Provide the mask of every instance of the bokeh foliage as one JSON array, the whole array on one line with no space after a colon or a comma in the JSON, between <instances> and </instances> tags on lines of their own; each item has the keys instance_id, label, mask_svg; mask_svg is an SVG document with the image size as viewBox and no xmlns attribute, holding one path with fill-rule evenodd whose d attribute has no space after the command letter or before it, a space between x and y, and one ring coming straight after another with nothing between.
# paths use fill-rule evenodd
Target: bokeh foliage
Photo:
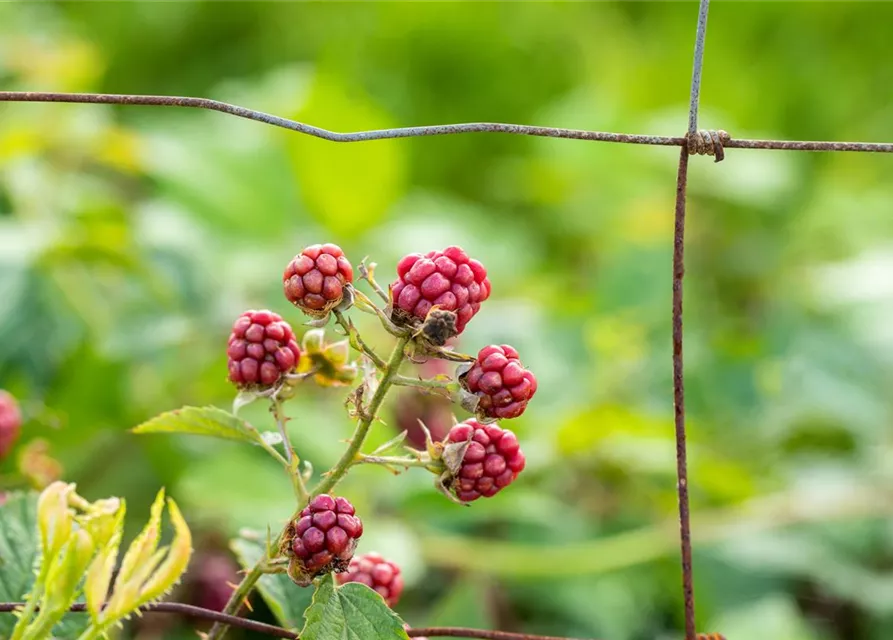
<instances>
[{"instance_id":1,"label":"bokeh foliage","mask_svg":"<svg viewBox=\"0 0 893 640\"><path fill-rule=\"evenodd\" d=\"M124 495L135 510L145 510L160 485L170 488L194 529L230 535L241 527L276 528L291 510L291 491L261 451L213 441L130 435L127 429L163 411L187 404L229 406L224 347L231 322L245 308L270 307L300 325L280 293L280 271L301 245L337 241L355 261L371 255L385 283L401 254L459 243L489 267L494 295L463 337L463 349L509 341L540 379L540 391L526 414L514 422L530 465L510 491L467 510L443 501L420 470L397 479L378 469L357 469L341 488L367 520L362 550L378 550L403 564L409 586L399 612L413 624L457 624L621 640L676 638L681 624L670 372L670 262L675 149L480 135L336 145L217 114L136 107L6 104L0 112L0 384L22 399L29 420L23 438L45 437L82 495ZM730 151L722 164L692 160L686 291L686 346L699 629L721 631L730 639L879 640L893 637L893 529L890 524L893 309L893 156ZM0 77L7 89L155 93L212 97L342 130L463 121L496 121L673 135L684 129L696 6L691 3L333 3L19 3L0 4ZM893 141L893 67L887 63L891 3L713 3L708 35L701 122L740 137ZM303 392L290 406L293 441L319 470L334 462L350 429L338 391ZM364 333L376 345L388 342L370 323ZM261 407L246 412L258 425L267 419ZM373 437L383 442L393 434L381 425Z\"/></svg>"}]
</instances>

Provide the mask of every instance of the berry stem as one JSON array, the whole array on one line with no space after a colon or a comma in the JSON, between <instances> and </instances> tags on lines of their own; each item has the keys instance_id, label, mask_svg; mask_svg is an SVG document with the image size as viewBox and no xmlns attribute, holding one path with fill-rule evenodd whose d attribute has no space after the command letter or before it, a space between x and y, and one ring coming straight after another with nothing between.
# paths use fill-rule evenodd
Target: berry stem
<instances>
[{"instance_id":1,"label":"berry stem","mask_svg":"<svg viewBox=\"0 0 893 640\"><path fill-rule=\"evenodd\" d=\"M377 265L375 263L371 263L367 266L364 260L358 267L360 274L360 278L366 280L372 288L387 305L390 301L388 295L374 279L374 270Z\"/></svg>"},{"instance_id":2,"label":"berry stem","mask_svg":"<svg viewBox=\"0 0 893 640\"><path fill-rule=\"evenodd\" d=\"M382 325L388 333L396 337L401 338L408 334L407 330L394 324L385 312L380 308L367 296L360 291L355 289L355 297L354 306L360 311L377 315Z\"/></svg>"},{"instance_id":3,"label":"berry stem","mask_svg":"<svg viewBox=\"0 0 893 640\"><path fill-rule=\"evenodd\" d=\"M397 375L394 378L392 383L396 386L404 386L421 388L426 389L437 389L448 390L452 380L432 379L423 379Z\"/></svg>"},{"instance_id":4,"label":"berry stem","mask_svg":"<svg viewBox=\"0 0 893 640\"><path fill-rule=\"evenodd\" d=\"M336 464L310 493L308 499L331 490L340 481L357 459L370 428L387 393L405 357L404 349L411 338L407 334L399 338L385 366L378 386L361 418L353 435L347 449ZM232 594L223 611L224 614L236 615L260 578L266 572L268 558L261 558L245 576ZM219 640L224 637L229 627L216 621L207 635L207 640ZM272 547L276 548L285 531L285 527L277 536Z\"/></svg>"},{"instance_id":5,"label":"berry stem","mask_svg":"<svg viewBox=\"0 0 893 640\"><path fill-rule=\"evenodd\" d=\"M18 622L14 628L13 633L10 640L20 640L25 636L32 618L37 610L37 606L45 590L45 584L50 562L41 562L41 566L31 591L31 595L28 599L25 606L20 613Z\"/></svg>"},{"instance_id":6,"label":"berry stem","mask_svg":"<svg viewBox=\"0 0 893 640\"><path fill-rule=\"evenodd\" d=\"M285 425L287 418L283 413L282 403L279 398L274 396L271 402L271 406L270 410L273 415L279 432L282 438L285 452L285 458L289 465L292 463L293 453L289 437Z\"/></svg>"},{"instance_id":7,"label":"berry stem","mask_svg":"<svg viewBox=\"0 0 893 640\"><path fill-rule=\"evenodd\" d=\"M428 456L420 457L382 456L363 455L361 454L354 464L375 464L388 466L428 468L432 466L432 461Z\"/></svg>"},{"instance_id":8,"label":"berry stem","mask_svg":"<svg viewBox=\"0 0 893 640\"><path fill-rule=\"evenodd\" d=\"M342 478L357 458L373 421L375 420L379 409L392 384L405 357L404 350L409 340L409 336L404 336L398 340L391 354L382 374L381 380L361 418L346 450L334 467L328 472L312 491L311 497L330 491Z\"/></svg>"},{"instance_id":9,"label":"berry stem","mask_svg":"<svg viewBox=\"0 0 893 640\"><path fill-rule=\"evenodd\" d=\"M345 330L350 343L354 349L363 353L372 361L379 370L383 370L386 366L386 362L373 350L363 341L356 328L338 309L333 311L336 318L336 322Z\"/></svg>"}]
</instances>

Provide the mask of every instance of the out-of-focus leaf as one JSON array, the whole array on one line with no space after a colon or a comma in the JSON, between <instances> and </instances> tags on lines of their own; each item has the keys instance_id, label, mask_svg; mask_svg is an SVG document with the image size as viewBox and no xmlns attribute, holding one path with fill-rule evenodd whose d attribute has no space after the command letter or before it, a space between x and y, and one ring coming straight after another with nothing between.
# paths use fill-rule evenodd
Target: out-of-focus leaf
<instances>
[{"instance_id":1,"label":"out-of-focus leaf","mask_svg":"<svg viewBox=\"0 0 893 640\"><path fill-rule=\"evenodd\" d=\"M476 628L493 628L492 610L488 590L490 585L487 580L480 576L468 575L456 580L442 598L434 603L425 621L425 626L466 626Z\"/></svg>"},{"instance_id":2,"label":"out-of-focus leaf","mask_svg":"<svg viewBox=\"0 0 893 640\"><path fill-rule=\"evenodd\" d=\"M34 580L34 568L38 552L39 541L37 523L37 494L11 494L0 508L0 601L9 602L20 602L30 590ZM8 637L17 620L13 615L0 615L0 637Z\"/></svg>"},{"instance_id":3,"label":"out-of-focus leaf","mask_svg":"<svg viewBox=\"0 0 893 640\"><path fill-rule=\"evenodd\" d=\"M269 524L274 529L278 531L295 508L294 495L289 480L279 465L258 449L233 445L225 445L215 449L210 455L199 455L191 461L188 473L181 478L177 486L177 492L183 503L192 505L189 512L199 519L206 519L230 532L234 532L243 527Z\"/></svg>"},{"instance_id":4,"label":"out-of-focus leaf","mask_svg":"<svg viewBox=\"0 0 893 640\"><path fill-rule=\"evenodd\" d=\"M721 632L729 640L746 640L757 637L774 638L783 638L787 640L820 640L823 636L810 628L800 615L795 603L781 594L774 594L735 609L704 625L702 629Z\"/></svg>"},{"instance_id":5,"label":"out-of-focus leaf","mask_svg":"<svg viewBox=\"0 0 893 640\"><path fill-rule=\"evenodd\" d=\"M340 237L357 237L380 222L397 199L403 195L406 169L406 146L397 141L379 141L368 143L337 144L311 137L287 133L286 143L302 196L310 213L325 227ZM306 104L294 117L299 120L335 130L365 130L391 127L392 123L386 113L356 86L348 84L338 75L322 71L314 79Z\"/></svg>"}]
</instances>

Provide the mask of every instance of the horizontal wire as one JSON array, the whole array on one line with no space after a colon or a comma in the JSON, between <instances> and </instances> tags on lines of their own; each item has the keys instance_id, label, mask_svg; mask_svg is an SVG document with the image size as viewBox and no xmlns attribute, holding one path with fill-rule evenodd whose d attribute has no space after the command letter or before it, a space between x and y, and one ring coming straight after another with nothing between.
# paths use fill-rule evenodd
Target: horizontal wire
<instances>
[{"instance_id":1,"label":"horizontal wire","mask_svg":"<svg viewBox=\"0 0 893 640\"><path fill-rule=\"evenodd\" d=\"M171 602L160 602L141 607L140 613L172 613L210 620L280 638L299 640L299 636L293 632L283 628L187 604ZM429 627L407 629L409 637L446 637L469 638L483 640L576 640L572 638L565 638L459 627ZM26 603L22 602L12 603L0 603L0 613L10 613L24 607ZM69 611L81 613L86 612L86 604L73 604Z\"/></svg>"},{"instance_id":2,"label":"horizontal wire","mask_svg":"<svg viewBox=\"0 0 893 640\"><path fill-rule=\"evenodd\" d=\"M681 146L687 144L687 136L661 136L617 133L499 123L466 123L382 129L342 133L332 131L297 121L227 103L209 99L192 97L114 94L32 92L20 92L0 91L0 102L48 102L180 107L213 110L335 142L358 142L375 140L474 133L494 133L659 146ZM893 152L893 143L814 141L791 141L730 138L722 144L726 148L788 150L805 151Z\"/></svg>"},{"instance_id":3,"label":"horizontal wire","mask_svg":"<svg viewBox=\"0 0 893 640\"><path fill-rule=\"evenodd\" d=\"M350 142L469 133L504 133L508 134L650 145L677 146L683 143L685 138L600 132L498 123L470 123L394 128L342 133L332 131L297 121L219 101L202 98L144 95L24 92L0 92L0 102L52 102L184 107L211 110L283 128L334 142Z\"/></svg>"},{"instance_id":4,"label":"horizontal wire","mask_svg":"<svg viewBox=\"0 0 893 640\"><path fill-rule=\"evenodd\" d=\"M218 622L232 626L254 631L275 637L295 640L299 636L286 629L272 625L222 613L217 611L181 603L169 602L160 602L140 607L140 613L175 613ZM11 603L5 602L0 604L0 613L8 613L24 607L25 603ZM80 613L86 612L86 604L79 603L71 606L68 611Z\"/></svg>"}]
</instances>

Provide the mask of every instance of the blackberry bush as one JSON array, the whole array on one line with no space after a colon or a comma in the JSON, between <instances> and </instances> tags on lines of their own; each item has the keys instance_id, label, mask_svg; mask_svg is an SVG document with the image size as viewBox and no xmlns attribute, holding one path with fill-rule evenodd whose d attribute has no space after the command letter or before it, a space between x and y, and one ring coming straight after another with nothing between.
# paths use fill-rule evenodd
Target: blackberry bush
<instances>
[{"instance_id":1,"label":"blackberry bush","mask_svg":"<svg viewBox=\"0 0 893 640\"><path fill-rule=\"evenodd\" d=\"M375 632L383 638L405 637L404 624L390 608L398 603L404 588L401 569L375 552L354 556L363 534L363 523L349 499L332 493L342 478L359 466L378 465L398 473L417 466L435 475L434 486L455 502L466 505L484 497L491 498L516 481L526 462L515 433L491 422L497 419L514 418L524 413L537 388L535 375L521 364L517 351L507 345L487 345L474 356L459 352L450 341L459 336L492 293L485 267L459 247L408 255L399 261L389 292L374 281L375 265L360 261L359 278L368 282L372 297L355 288L352 264L337 245L329 243L306 246L286 267L282 280L285 299L313 318L299 342L288 322L271 310L246 311L234 323L227 347L229 379L239 390L231 413L217 408L185 407L150 420L135 429L140 433L179 431L251 442L281 465L296 497L291 518L278 534L246 531L233 544L247 571L222 608L224 613L235 614L264 574L284 573L299 586L314 585L317 593L301 637L318 638L314 621L366 610L371 605L345 604L338 599L375 599ZM350 386L346 407L357 426L341 457L321 475L292 447L285 405L306 383L326 387ZM365 442L391 390L403 387L396 412L402 433L372 451L365 451ZM347 312L355 310L375 315L396 341L389 356L381 355L364 340ZM267 401L276 430L262 431L235 413L248 402ZM449 406L456 403L478 415L457 425ZM324 325L333 319L347 339L329 343ZM326 431L302 425L302 438L323 438ZM209 640L223 638L227 627L216 623L208 633ZM400 451L406 438L418 448ZM283 610L276 602L270 602L272 611ZM412 373L409 368L413 363L422 365Z\"/></svg>"}]
</instances>

